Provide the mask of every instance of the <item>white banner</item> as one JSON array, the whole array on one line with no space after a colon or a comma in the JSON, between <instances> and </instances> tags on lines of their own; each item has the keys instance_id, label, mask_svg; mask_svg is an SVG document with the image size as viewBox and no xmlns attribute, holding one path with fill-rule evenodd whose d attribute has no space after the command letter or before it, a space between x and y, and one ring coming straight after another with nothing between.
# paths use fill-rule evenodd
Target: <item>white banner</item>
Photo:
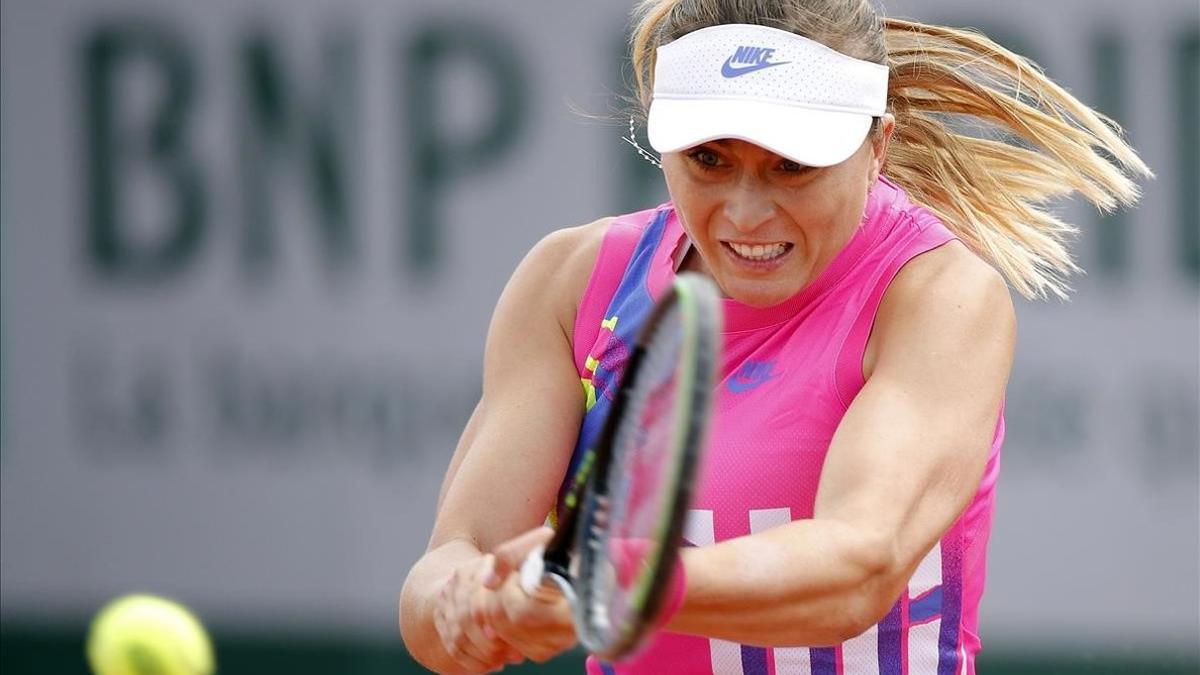
<instances>
[{"instance_id":1,"label":"white banner","mask_svg":"<svg viewBox=\"0 0 1200 675\"><path fill-rule=\"evenodd\" d=\"M3 620L77 619L112 595L140 589L175 595L222 625L394 630L397 591L428 536L440 477L478 391L482 344L492 306L516 262L540 236L555 228L657 203L662 181L620 140L623 124L599 124L572 109L605 114L616 105L627 8L624 3L344 2L4 2L1 26L3 151L0 178L2 265L0 508ZM1196 110L1200 20L1193 0L1155 0L1154 11L1116 0L970 4L946 0L894 0L892 13L981 28L1036 57L1077 95L1120 119L1157 175L1139 209L1106 219L1070 206L1084 233L1076 250L1088 271L1071 303L1022 304L1018 363L1008 398L1009 427L982 621L985 642L1187 644L1197 633L1198 258Z\"/></svg>"}]
</instances>

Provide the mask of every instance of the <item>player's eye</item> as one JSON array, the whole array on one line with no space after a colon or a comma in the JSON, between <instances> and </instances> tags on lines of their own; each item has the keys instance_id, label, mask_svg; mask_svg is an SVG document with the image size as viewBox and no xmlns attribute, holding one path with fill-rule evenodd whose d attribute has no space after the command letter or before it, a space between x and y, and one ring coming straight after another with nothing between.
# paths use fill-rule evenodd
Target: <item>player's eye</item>
<instances>
[{"instance_id":1,"label":"player's eye","mask_svg":"<svg viewBox=\"0 0 1200 675\"><path fill-rule=\"evenodd\" d=\"M704 169L713 169L719 167L721 163L719 155L715 152L705 147L701 146L693 149L687 152L687 157L695 164Z\"/></svg>"},{"instance_id":2,"label":"player's eye","mask_svg":"<svg viewBox=\"0 0 1200 675\"><path fill-rule=\"evenodd\" d=\"M786 173L803 173L812 169L814 167L806 166L794 161L785 159L780 162L779 167L780 170Z\"/></svg>"}]
</instances>

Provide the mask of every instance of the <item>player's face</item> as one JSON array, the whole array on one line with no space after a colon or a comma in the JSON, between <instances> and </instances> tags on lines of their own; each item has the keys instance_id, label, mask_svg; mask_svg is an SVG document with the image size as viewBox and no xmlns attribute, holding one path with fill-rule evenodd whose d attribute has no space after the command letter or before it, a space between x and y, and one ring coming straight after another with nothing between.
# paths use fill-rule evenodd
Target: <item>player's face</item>
<instances>
[{"instance_id":1,"label":"player's face","mask_svg":"<svg viewBox=\"0 0 1200 675\"><path fill-rule=\"evenodd\" d=\"M820 273L847 243L862 220L869 187L877 178L894 122L885 117L881 136L870 135L853 156L841 164L823 168L805 167L751 143L738 140L718 140L663 156L663 169L671 196L686 231L700 255L702 267L712 276L726 295L749 305L763 307L777 304L797 293Z\"/></svg>"}]
</instances>

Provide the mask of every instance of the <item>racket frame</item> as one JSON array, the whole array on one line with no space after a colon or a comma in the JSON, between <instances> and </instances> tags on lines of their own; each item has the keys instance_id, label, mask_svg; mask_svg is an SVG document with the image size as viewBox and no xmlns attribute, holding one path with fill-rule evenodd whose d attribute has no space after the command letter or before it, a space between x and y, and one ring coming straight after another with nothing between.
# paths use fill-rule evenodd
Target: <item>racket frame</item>
<instances>
[{"instance_id":1,"label":"racket frame","mask_svg":"<svg viewBox=\"0 0 1200 675\"><path fill-rule=\"evenodd\" d=\"M709 279L685 272L677 277L667 296L659 300L639 332L611 407L594 447L586 452L564 504L568 507L559 519L558 528L544 550L532 552L521 569L521 584L528 593L549 581L562 590L572 605L577 634L583 647L603 660L617 661L637 648L661 608L679 552L686 515L693 496L695 476L705 444L716 379L720 334L720 307L717 293ZM606 559L607 523L593 522L608 513L609 474L614 458L615 442L649 343L661 319L673 306L678 308L683 329L678 363L693 364L677 372L673 442L669 482L660 488L674 497L657 524L655 535L660 544L646 561L654 572L640 577L630 596L630 604L636 608L634 619L615 633L604 617L593 611L597 601L587 580L595 565Z\"/></svg>"}]
</instances>

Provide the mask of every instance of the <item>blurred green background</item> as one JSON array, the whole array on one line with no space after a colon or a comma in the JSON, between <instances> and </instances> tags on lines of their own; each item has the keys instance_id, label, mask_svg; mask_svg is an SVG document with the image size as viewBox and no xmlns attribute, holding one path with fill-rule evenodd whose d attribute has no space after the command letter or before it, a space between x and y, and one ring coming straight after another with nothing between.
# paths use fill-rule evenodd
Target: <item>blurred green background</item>
<instances>
[{"instance_id":1,"label":"blurred green background","mask_svg":"<svg viewBox=\"0 0 1200 675\"><path fill-rule=\"evenodd\" d=\"M6 674L84 672L82 637L89 617L109 598L134 591L169 595L194 608L215 634L221 673L413 673L396 632L396 598L405 573L425 548L440 478L478 391L483 339L491 309L513 267L535 241L552 229L651 206L665 199L661 176L619 138L626 132L624 46L630 3L331 0L0 0L0 669ZM1077 96L1116 119L1157 174L1138 208L1104 216L1075 201L1058 205L1082 231L1074 251L1085 269L1070 302L1019 303L1020 342L1007 405L1008 429L981 621L983 673L1194 673L1200 671L1200 199L1200 10L1194 0L1019 0L969 4L953 0L889 0L887 13L982 30L1035 59ZM578 656L513 672L581 672Z\"/></svg>"},{"instance_id":2,"label":"blurred green background","mask_svg":"<svg viewBox=\"0 0 1200 675\"><path fill-rule=\"evenodd\" d=\"M218 653L218 672L224 675L252 675L266 673L305 675L344 673L355 675L397 675L428 672L409 657L397 641L352 639L334 640L326 636L269 637L218 633L215 637ZM1123 651L1109 648L1096 651L1067 649L1041 651L1009 650L996 653L983 652L977 664L977 672L992 675L1024 675L1030 673L1065 675L1190 675L1197 672L1198 663L1194 653L1185 649L1152 653L1137 649ZM18 629L6 629L0 667L5 673L53 673L67 675L89 673L82 651L83 630L33 630L23 627ZM528 663L507 668L503 672L517 675L569 675L583 672L584 654L570 654L544 664Z\"/></svg>"}]
</instances>

